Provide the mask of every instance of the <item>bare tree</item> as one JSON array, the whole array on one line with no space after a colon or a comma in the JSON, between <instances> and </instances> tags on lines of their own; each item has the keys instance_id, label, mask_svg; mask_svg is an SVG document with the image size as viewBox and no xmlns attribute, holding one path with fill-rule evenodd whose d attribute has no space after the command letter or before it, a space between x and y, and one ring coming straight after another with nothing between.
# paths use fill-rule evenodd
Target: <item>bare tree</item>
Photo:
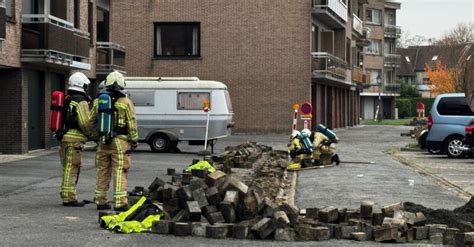
<instances>
[{"instance_id":1,"label":"bare tree","mask_svg":"<svg viewBox=\"0 0 474 247\"><path fill-rule=\"evenodd\" d=\"M468 22L466 23L458 23L454 28L443 35L439 40L435 40L433 41L433 45L451 45L462 44L470 42L474 42L474 22Z\"/></svg>"},{"instance_id":2,"label":"bare tree","mask_svg":"<svg viewBox=\"0 0 474 247\"><path fill-rule=\"evenodd\" d=\"M423 36L419 35L413 35L408 31L402 31L401 36L397 41L397 47L400 48L406 48L410 46L417 46L426 45L430 43L431 39L427 39Z\"/></svg>"}]
</instances>

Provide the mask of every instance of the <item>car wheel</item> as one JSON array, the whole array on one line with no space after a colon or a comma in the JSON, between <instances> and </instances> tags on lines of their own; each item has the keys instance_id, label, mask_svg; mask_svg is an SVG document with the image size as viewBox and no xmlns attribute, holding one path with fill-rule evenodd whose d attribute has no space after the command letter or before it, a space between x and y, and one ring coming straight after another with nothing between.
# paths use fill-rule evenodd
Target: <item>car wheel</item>
<instances>
[{"instance_id":1,"label":"car wheel","mask_svg":"<svg viewBox=\"0 0 474 247\"><path fill-rule=\"evenodd\" d=\"M445 141L445 145L444 149L446 154L451 158L459 158L464 157L464 153L462 149L461 148L463 145L463 137L461 136L451 136Z\"/></svg>"},{"instance_id":2,"label":"car wheel","mask_svg":"<svg viewBox=\"0 0 474 247\"><path fill-rule=\"evenodd\" d=\"M426 144L426 140L428 133L429 132L424 132L426 133L423 133L420 137L418 141L418 143L421 149L425 149L427 148Z\"/></svg>"},{"instance_id":3,"label":"car wheel","mask_svg":"<svg viewBox=\"0 0 474 247\"><path fill-rule=\"evenodd\" d=\"M171 144L169 137L165 134L160 133L152 136L149 140L149 145L153 152L159 152L161 153L169 151Z\"/></svg>"}]
</instances>

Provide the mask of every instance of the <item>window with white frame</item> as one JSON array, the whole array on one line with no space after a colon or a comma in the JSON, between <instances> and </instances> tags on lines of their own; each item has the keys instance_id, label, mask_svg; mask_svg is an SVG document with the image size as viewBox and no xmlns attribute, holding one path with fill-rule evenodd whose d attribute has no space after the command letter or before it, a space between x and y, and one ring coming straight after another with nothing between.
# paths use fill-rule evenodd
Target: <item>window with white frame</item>
<instances>
[{"instance_id":1,"label":"window with white frame","mask_svg":"<svg viewBox=\"0 0 474 247\"><path fill-rule=\"evenodd\" d=\"M200 57L200 23L195 22L191 23L173 22L175 23L165 22L155 23L155 57Z\"/></svg>"},{"instance_id":2,"label":"window with white frame","mask_svg":"<svg viewBox=\"0 0 474 247\"><path fill-rule=\"evenodd\" d=\"M382 71L378 69L367 69L368 73L370 73L370 80L371 78L370 84L376 85L378 84L377 81L377 77L381 77Z\"/></svg>"},{"instance_id":3,"label":"window with white frame","mask_svg":"<svg viewBox=\"0 0 474 247\"><path fill-rule=\"evenodd\" d=\"M381 54L381 40L370 40L370 44L369 45L365 47L365 52L366 54L379 55Z\"/></svg>"},{"instance_id":4,"label":"window with white frame","mask_svg":"<svg viewBox=\"0 0 474 247\"><path fill-rule=\"evenodd\" d=\"M367 9L366 12L366 22L370 24L372 24L381 25L381 11L376 9Z\"/></svg>"}]
</instances>

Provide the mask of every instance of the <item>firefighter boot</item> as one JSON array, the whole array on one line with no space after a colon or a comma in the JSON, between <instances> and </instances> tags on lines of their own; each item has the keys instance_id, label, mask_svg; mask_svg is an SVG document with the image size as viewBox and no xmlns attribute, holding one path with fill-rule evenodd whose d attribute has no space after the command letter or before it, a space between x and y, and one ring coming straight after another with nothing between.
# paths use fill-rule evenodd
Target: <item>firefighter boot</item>
<instances>
[{"instance_id":1,"label":"firefighter boot","mask_svg":"<svg viewBox=\"0 0 474 247\"><path fill-rule=\"evenodd\" d=\"M331 157L332 162L335 162L337 166L338 165L340 164L340 160L338 155L336 154Z\"/></svg>"},{"instance_id":2,"label":"firefighter boot","mask_svg":"<svg viewBox=\"0 0 474 247\"><path fill-rule=\"evenodd\" d=\"M111 206L107 203L105 204L97 204L97 210L110 210L111 208Z\"/></svg>"},{"instance_id":3,"label":"firefighter boot","mask_svg":"<svg viewBox=\"0 0 474 247\"><path fill-rule=\"evenodd\" d=\"M67 202L63 202L63 206L68 207L83 207L85 206L85 202L81 201L83 202L80 202L76 200L76 201Z\"/></svg>"}]
</instances>

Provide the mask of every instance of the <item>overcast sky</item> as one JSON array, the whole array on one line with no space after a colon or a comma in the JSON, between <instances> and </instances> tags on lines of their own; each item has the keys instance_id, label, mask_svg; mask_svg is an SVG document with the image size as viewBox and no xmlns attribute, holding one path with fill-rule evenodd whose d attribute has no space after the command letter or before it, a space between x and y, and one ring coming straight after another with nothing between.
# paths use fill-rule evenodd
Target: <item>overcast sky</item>
<instances>
[{"instance_id":1,"label":"overcast sky","mask_svg":"<svg viewBox=\"0 0 474 247\"><path fill-rule=\"evenodd\" d=\"M474 0L401 0L402 3L401 8L398 12L398 16L397 25L402 27L402 31L408 30L411 35L421 35L427 38L438 38L453 27L460 22L474 22Z\"/></svg>"}]
</instances>

